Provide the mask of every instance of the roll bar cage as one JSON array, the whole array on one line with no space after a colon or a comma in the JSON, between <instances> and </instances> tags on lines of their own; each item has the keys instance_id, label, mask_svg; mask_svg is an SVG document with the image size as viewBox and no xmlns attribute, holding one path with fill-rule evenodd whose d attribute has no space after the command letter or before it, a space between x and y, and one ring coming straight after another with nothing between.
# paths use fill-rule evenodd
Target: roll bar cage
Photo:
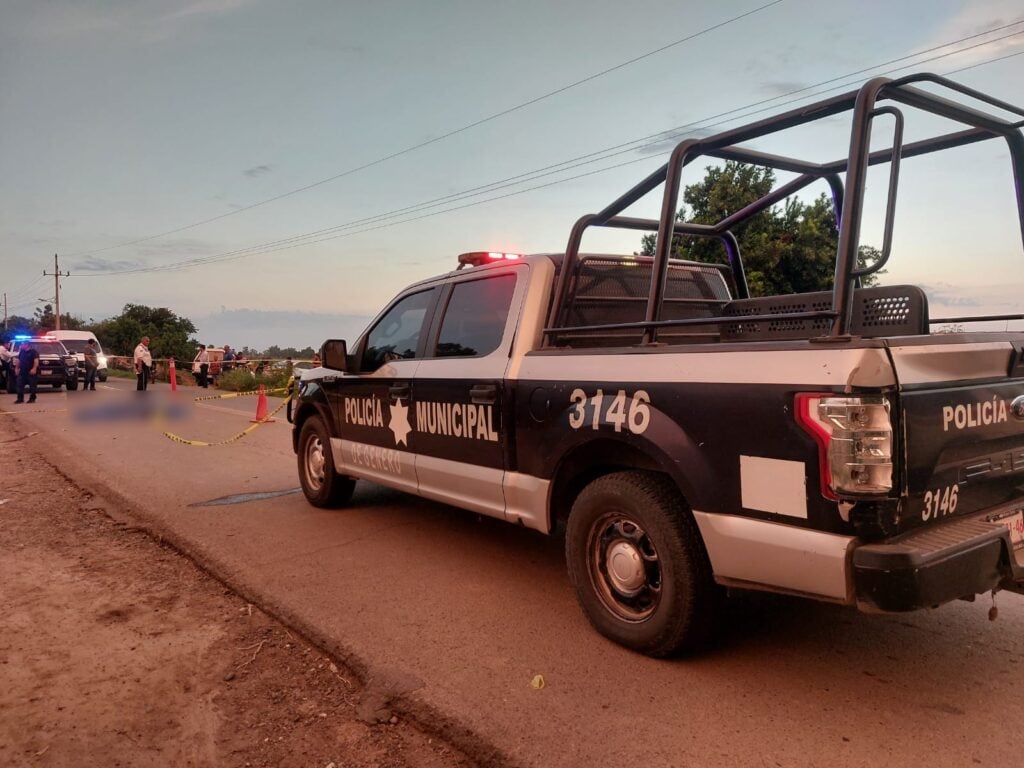
<instances>
[{"instance_id":1,"label":"roll bar cage","mask_svg":"<svg viewBox=\"0 0 1024 768\"><path fill-rule=\"evenodd\" d=\"M591 226L658 232L645 320L626 326L643 329L643 344L656 343L659 328L693 324L710 325L735 322L735 317L702 318L698 320L661 320L661 313L674 235L679 234L720 239L725 247L738 299L750 298L740 248L732 228L822 178L830 187L837 218L838 241L831 309L800 314L804 317L829 320L828 339L841 340L850 336L853 295L858 279L881 270L890 256L900 160L1001 137L1006 140L1011 156L1021 237L1024 244L1024 135L1021 131L1024 120L1010 121L912 86L917 83L930 83L1024 118L1023 109L943 77L925 72L896 79L874 78L855 90L705 138L683 140L675 147L668 162L596 214L583 215L572 227L544 334L549 345L558 331L598 331L624 328L624 324L565 327L568 299L571 294L583 235ZM682 170L701 155L797 173L797 177L713 225L676 222ZM822 164L751 150L737 144L853 110L849 157ZM862 211L868 167L887 162L891 164L881 257L871 265L857 268ZM886 99L965 124L967 129L907 144L903 144L903 112L896 106L875 106ZM656 220L620 216L621 212L664 183L660 218ZM894 141L890 148L871 152L869 143L873 119L885 115L894 118Z\"/></svg>"}]
</instances>

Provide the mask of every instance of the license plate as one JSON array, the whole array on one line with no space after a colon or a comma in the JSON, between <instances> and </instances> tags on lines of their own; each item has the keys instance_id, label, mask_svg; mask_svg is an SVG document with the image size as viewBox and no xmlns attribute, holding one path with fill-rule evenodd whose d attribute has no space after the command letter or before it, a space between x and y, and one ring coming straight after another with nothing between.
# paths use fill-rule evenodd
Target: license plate
<instances>
[{"instance_id":1,"label":"license plate","mask_svg":"<svg viewBox=\"0 0 1024 768\"><path fill-rule=\"evenodd\" d=\"M1018 510L987 518L992 522L997 522L1003 525L1009 530L1012 545L1014 550L1024 548L1024 510Z\"/></svg>"},{"instance_id":2,"label":"license plate","mask_svg":"<svg viewBox=\"0 0 1024 768\"><path fill-rule=\"evenodd\" d=\"M40 375L43 376L48 376L52 375L53 372L47 369L44 369L40 371Z\"/></svg>"}]
</instances>

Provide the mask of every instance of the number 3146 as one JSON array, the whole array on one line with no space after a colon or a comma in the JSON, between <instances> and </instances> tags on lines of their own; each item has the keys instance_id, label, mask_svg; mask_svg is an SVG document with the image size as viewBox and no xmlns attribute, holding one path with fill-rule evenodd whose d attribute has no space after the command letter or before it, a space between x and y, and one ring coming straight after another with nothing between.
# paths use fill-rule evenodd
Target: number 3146
<instances>
[{"instance_id":1,"label":"number 3146","mask_svg":"<svg viewBox=\"0 0 1024 768\"><path fill-rule=\"evenodd\" d=\"M650 424L650 397L645 390L638 390L629 396L625 390L619 390L614 394L606 394L599 388L594 395L588 396L582 389L578 388L571 393L570 400L573 407L569 414L569 426L575 430L581 429L589 421L591 428L596 430L603 424L612 425L617 433L626 428L634 434L643 434ZM588 407L590 411L588 420Z\"/></svg>"},{"instance_id":2,"label":"number 3146","mask_svg":"<svg viewBox=\"0 0 1024 768\"><path fill-rule=\"evenodd\" d=\"M923 499L922 520L926 521L954 513L958 504L958 485L926 492Z\"/></svg>"}]
</instances>

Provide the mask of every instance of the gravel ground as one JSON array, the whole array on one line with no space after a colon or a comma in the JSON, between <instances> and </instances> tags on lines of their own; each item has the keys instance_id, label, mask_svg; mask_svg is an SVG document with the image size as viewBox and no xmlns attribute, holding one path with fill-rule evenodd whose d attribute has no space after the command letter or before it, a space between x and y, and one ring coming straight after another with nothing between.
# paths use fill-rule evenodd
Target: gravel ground
<instances>
[{"instance_id":1,"label":"gravel ground","mask_svg":"<svg viewBox=\"0 0 1024 768\"><path fill-rule=\"evenodd\" d=\"M429 768L476 765L447 743L390 713L385 696L363 687L357 676L200 570L191 561L110 514L111 505L80 488L31 452L33 435L7 421L0 428L0 612L0 766L307 766L330 768L383 766Z\"/></svg>"}]
</instances>

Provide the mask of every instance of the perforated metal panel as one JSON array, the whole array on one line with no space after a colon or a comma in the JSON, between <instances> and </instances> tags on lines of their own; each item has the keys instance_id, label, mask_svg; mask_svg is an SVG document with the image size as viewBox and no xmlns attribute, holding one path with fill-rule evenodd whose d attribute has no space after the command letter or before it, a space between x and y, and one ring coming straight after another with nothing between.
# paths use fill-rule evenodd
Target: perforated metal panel
<instances>
[{"instance_id":1,"label":"perforated metal panel","mask_svg":"<svg viewBox=\"0 0 1024 768\"><path fill-rule=\"evenodd\" d=\"M921 335L929 333L927 300L921 289L915 286L884 286L859 289L854 292L851 334L870 337ZM722 327L722 340L779 340L809 338L826 334L831 322L828 318L799 319L781 317L777 320L728 323ZM786 314L829 310L832 306L832 291L805 294L738 300L724 306L722 314L727 317Z\"/></svg>"}]
</instances>

